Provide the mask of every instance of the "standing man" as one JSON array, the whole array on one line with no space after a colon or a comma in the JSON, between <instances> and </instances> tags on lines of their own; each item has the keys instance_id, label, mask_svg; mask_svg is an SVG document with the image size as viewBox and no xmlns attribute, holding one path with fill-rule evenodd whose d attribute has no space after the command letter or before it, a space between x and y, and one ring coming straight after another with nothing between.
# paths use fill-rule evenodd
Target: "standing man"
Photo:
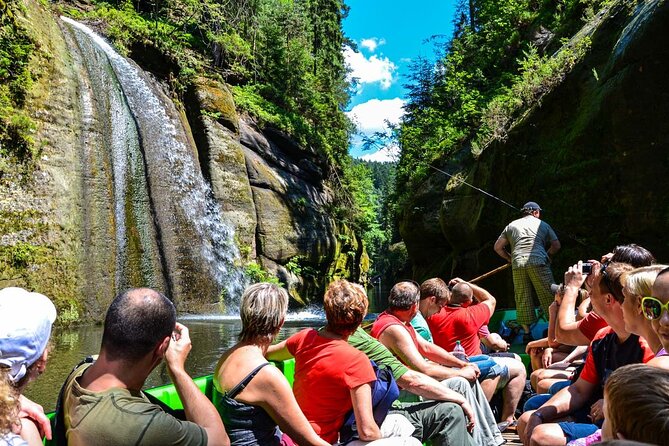
<instances>
[{"instance_id":1,"label":"standing man","mask_svg":"<svg viewBox=\"0 0 669 446\"><path fill-rule=\"evenodd\" d=\"M524 216L508 224L502 232L494 245L495 252L507 261L512 263L517 315L517 319L525 331L525 342L532 341L530 326L536 319L532 297L532 286L537 295L544 314L548 315L548 308L554 298L549 287L554 281L550 265L550 257L559 251L561 245L553 229L545 222L540 220L541 208L536 202L528 202L520 209ZM510 244L511 254L505 249Z\"/></svg>"}]
</instances>

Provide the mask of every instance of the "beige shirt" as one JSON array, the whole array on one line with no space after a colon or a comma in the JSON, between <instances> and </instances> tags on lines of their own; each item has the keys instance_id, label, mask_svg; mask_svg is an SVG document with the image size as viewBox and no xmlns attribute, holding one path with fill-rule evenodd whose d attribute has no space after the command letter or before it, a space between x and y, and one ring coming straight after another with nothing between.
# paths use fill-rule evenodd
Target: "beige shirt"
<instances>
[{"instance_id":1,"label":"beige shirt","mask_svg":"<svg viewBox=\"0 0 669 446\"><path fill-rule=\"evenodd\" d=\"M549 263L549 258L546 249L557 237L552 228L545 222L531 215L528 215L509 223L501 233L500 238L505 238L509 243L511 247L512 267L521 267L529 265L539 265Z\"/></svg>"}]
</instances>

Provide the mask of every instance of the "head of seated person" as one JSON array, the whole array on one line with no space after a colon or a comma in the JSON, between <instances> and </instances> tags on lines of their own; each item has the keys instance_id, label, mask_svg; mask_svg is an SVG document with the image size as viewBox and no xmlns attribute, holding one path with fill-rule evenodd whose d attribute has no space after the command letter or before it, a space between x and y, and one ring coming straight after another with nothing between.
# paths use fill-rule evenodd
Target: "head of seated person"
<instances>
[{"instance_id":1,"label":"head of seated person","mask_svg":"<svg viewBox=\"0 0 669 446\"><path fill-rule=\"evenodd\" d=\"M450 302L450 291L446 283L441 278L432 278L423 282L420 286L420 298L419 307L420 311L425 318L428 318L437 313Z\"/></svg>"},{"instance_id":2,"label":"head of seated person","mask_svg":"<svg viewBox=\"0 0 669 446\"><path fill-rule=\"evenodd\" d=\"M361 285L351 283L345 280L336 280L329 285L324 296L324 309L327 321L326 330L344 337L347 337L356 330L361 323L367 313L368 307L368 300L365 292Z\"/></svg>"},{"instance_id":3,"label":"head of seated person","mask_svg":"<svg viewBox=\"0 0 669 446\"><path fill-rule=\"evenodd\" d=\"M605 420L602 429L602 440L623 439L653 444L666 444L666 440L669 436L669 371L662 369L642 364L632 364L619 368L613 372L607 381L604 392L604 408Z\"/></svg>"},{"instance_id":4,"label":"head of seated person","mask_svg":"<svg viewBox=\"0 0 669 446\"><path fill-rule=\"evenodd\" d=\"M148 288L137 288L128 290L120 294L112 301L105 318L100 354L106 361L134 364L141 360L145 360L151 355L151 367L146 371L146 375L160 363L163 354L169 344L176 322L176 310L172 302L163 294Z\"/></svg>"},{"instance_id":5,"label":"head of seated person","mask_svg":"<svg viewBox=\"0 0 669 446\"><path fill-rule=\"evenodd\" d=\"M388 313L395 315L397 317L404 322L411 321L418 311L418 305L421 297L419 284L409 281L404 281L398 283L393 286L389 294L388 301L389 302Z\"/></svg>"},{"instance_id":6,"label":"head of seated person","mask_svg":"<svg viewBox=\"0 0 669 446\"><path fill-rule=\"evenodd\" d=\"M44 295L15 287L11 287L0 290L0 372L5 380L9 382L16 393L21 394L26 385L45 371L52 325L57 315L55 307L51 301Z\"/></svg>"},{"instance_id":7,"label":"head of seated person","mask_svg":"<svg viewBox=\"0 0 669 446\"><path fill-rule=\"evenodd\" d=\"M470 285L466 283L462 282L454 285L451 290L450 304L459 306L466 307L470 306L473 302L473 291Z\"/></svg>"},{"instance_id":8,"label":"head of seated person","mask_svg":"<svg viewBox=\"0 0 669 446\"><path fill-rule=\"evenodd\" d=\"M277 285L268 283L258 283L248 286L242 296L240 304L240 316L242 324L242 329L238 337L240 342L247 342L257 344L270 344L276 337L284 323L288 305L288 295L286 291Z\"/></svg>"},{"instance_id":9,"label":"head of seated person","mask_svg":"<svg viewBox=\"0 0 669 446\"><path fill-rule=\"evenodd\" d=\"M618 245L613 251L609 261L614 262L626 263L636 268L645 266L649 266L655 263L655 258L651 252L644 248L636 244L630 244L626 245Z\"/></svg>"}]
</instances>

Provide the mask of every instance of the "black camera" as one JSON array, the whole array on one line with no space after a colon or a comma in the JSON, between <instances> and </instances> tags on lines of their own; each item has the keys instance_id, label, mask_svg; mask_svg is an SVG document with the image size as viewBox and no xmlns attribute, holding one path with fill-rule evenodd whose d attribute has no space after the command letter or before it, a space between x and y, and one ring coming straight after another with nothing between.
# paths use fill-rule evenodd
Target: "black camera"
<instances>
[{"instance_id":1,"label":"black camera","mask_svg":"<svg viewBox=\"0 0 669 446\"><path fill-rule=\"evenodd\" d=\"M592 270L592 263L588 262L583 262L582 265L582 270L583 274L591 274Z\"/></svg>"}]
</instances>

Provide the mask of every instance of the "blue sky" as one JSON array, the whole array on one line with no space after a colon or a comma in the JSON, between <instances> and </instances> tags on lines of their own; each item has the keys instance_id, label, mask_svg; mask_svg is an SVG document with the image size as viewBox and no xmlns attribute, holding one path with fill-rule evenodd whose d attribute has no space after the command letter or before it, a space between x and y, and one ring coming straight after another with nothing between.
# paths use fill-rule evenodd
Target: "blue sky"
<instances>
[{"instance_id":1,"label":"blue sky","mask_svg":"<svg viewBox=\"0 0 669 446\"><path fill-rule=\"evenodd\" d=\"M353 76L359 79L359 86L348 107L350 117L357 123L359 131L370 135L384 128L384 118L396 123L400 119L406 91L403 87L411 62L419 56L433 59L433 45L425 40L434 35L451 36L453 29L452 23L457 0L414 0L410 2L405 0L345 0L351 11L343 24L345 34L358 45L358 53L349 50L345 51L347 63L353 70ZM369 151L363 152L359 145L359 138L354 138L350 151L353 156L386 161L393 148L386 148L376 155Z\"/></svg>"}]
</instances>

